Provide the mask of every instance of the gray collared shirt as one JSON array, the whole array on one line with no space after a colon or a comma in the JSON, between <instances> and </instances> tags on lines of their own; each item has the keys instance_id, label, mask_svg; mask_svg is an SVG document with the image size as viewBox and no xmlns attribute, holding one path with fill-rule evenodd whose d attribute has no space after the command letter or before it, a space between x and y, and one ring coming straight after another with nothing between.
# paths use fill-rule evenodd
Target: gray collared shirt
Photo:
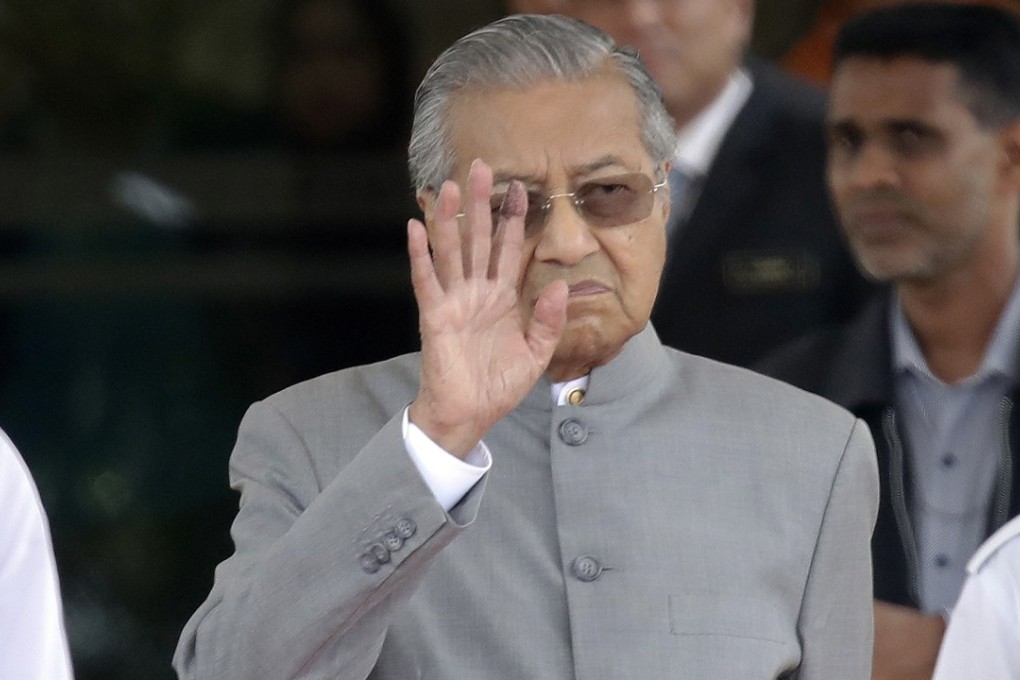
<instances>
[{"instance_id":1,"label":"gray collared shirt","mask_svg":"<svg viewBox=\"0 0 1020 680\"><path fill-rule=\"evenodd\" d=\"M964 580L966 563L986 536L988 514L1004 440L1001 405L1018 377L1017 353L1020 346L1020 283L1015 285L977 373L954 384L947 384L932 374L897 300L891 308L891 320L896 403L907 438L908 462L913 481L911 517L919 554L919 592L922 611L943 612L953 608Z\"/></svg>"}]
</instances>

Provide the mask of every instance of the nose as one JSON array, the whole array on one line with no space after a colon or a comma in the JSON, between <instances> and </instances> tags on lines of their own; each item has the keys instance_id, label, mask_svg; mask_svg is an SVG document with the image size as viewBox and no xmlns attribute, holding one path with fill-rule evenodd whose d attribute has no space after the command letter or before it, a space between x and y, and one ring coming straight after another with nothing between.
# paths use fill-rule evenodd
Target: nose
<instances>
[{"instance_id":1,"label":"nose","mask_svg":"<svg viewBox=\"0 0 1020 680\"><path fill-rule=\"evenodd\" d=\"M851 187L864 190L897 186L899 179L895 156L878 143L870 143L864 145L854 157L844 160L841 164L846 166L842 169L846 176L846 180Z\"/></svg>"},{"instance_id":2,"label":"nose","mask_svg":"<svg viewBox=\"0 0 1020 680\"><path fill-rule=\"evenodd\" d=\"M660 21L659 0L624 0L615 5L609 11L616 12L617 30L622 31L627 36L615 36L619 38L632 39L631 32L644 30L653 25L659 25Z\"/></svg>"},{"instance_id":3,"label":"nose","mask_svg":"<svg viewBox=\"0 0 1020 680\"><path fill-rule=\"evenodd\" d=\"M625 8L624 12L631 26L639 28L650 26L658 26L661 22L659 0L627 0L625 3Z\"/></svg>"},{"instance_id":4,"label":"nose","mask_svg":"<svg viewBox=\"0 0 1020 680\"><path fill-rule=\"evenodd\" d=\"M568 196L560 196L551 200L544 226L540 233L538 245L535 250L535 256L538 260L565 266L571 266L577 264L590 255L599 250L600 246L592 231L591 227L578 212Z\"/></svg>"}]
</instances>

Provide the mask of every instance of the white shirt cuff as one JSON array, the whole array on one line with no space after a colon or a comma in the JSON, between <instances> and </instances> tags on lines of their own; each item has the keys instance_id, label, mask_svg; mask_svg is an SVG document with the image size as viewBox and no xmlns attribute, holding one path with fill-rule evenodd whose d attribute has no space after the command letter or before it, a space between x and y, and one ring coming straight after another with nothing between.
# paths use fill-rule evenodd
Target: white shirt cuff
<instances>
[{"instance_id":1,"label":"white shirt cuff","mask_svg":"<svg viewBox=\"0 0 1020 680\"><path fill-rule=\"evenodd\" d=\"M409 421L408 408L404 409L402 431L406 450L426 484L442 507L448 511L460 501L491 467L491 453L482 441L462 460L446 451L434 442L419 428Z\"/></svg>"}]
</instances>

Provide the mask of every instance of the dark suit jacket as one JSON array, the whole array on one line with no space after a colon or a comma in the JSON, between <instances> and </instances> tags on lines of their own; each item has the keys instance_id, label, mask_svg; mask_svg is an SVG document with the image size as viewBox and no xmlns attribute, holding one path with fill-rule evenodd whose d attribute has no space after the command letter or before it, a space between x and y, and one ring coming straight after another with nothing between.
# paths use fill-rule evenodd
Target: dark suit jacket
<instances>
[{"instance_id":1,"label":"dark suit jacket","mask_svg":"<svg viewBox=\"0 0 1020 680\"><path fill-rule=\"evenodd\" d=\"M756 367L760 372L822 396L844 407L866 422L874 437L881 484L881 497L878 517L872 540L874 591L876 599L918 608L920 604L919 589L920 568L912 521L915 494L909 461L911 454L900 420L902 414L896 409L891 336L889 325L891 292L878 293L853 321L840 328L828 329L803 338L771 354ZM985 536L989 535L1020 512L1020 412L1014 405L1020 400L1020 385L1014 385L1008 398L1000 405L1002 422L1001 440L1006 446L1002 449L990 505Z\"/></svg>"},{"instance_id":2,"label":"dark suit jacket","mask_svg":"<svg viewBox=\"0 0 1020 680\"><path fill-rule=\"evenodd\" d=\"M752 93L725 136L689 217L673 237L653 320L664 343L697 354L745 366L781 344L817 328L847 320L860 306L870 288L857 272L832 214L825 183L824 94L760 62L747 65L754 83Z\"/></svg>"}]
</instances>

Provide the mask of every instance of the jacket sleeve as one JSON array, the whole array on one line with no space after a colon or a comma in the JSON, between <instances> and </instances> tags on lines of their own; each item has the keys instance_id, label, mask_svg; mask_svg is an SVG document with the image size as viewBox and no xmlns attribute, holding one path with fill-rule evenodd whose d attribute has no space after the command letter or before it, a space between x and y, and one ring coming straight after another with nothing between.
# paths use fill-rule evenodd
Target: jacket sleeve
<instances>
[{"instance_id":1,"label":"jacket sleeve","mask_svg":"<svg viewBox=\"0 0 1020 680\"><path fill-rule=\"evenodd\" d=\"M265 402L253 406L243 419L230 464L231 485L241 493L240 508L231 530L235 553L217 567L211 594L186 625L173 660L181 680L247 680L325 677L351 680L367 678L376 663L389 623L412 593L433 558L475 518L484 479L449 514L443 510L422 480L404 448L399 414L393 418L322 488L306 443L283 414Z\"/></svg>"},{"instance_id":2,"label":"jacket sleeve","mask_svg":"<svg viewBox=\"0 0 1020 680\"><path fill-rule=\"evenodd\" d=\"M817 540L805 590L798 627L802 645L802 659L798 676L799 680L829 680L837 678L866 680L870 678L873 647L873 609L870 541L876 518L879 498L878 477L873 440L865 423L858 419L854 424L835 475Z\"/></svg>"}]
</instances>

